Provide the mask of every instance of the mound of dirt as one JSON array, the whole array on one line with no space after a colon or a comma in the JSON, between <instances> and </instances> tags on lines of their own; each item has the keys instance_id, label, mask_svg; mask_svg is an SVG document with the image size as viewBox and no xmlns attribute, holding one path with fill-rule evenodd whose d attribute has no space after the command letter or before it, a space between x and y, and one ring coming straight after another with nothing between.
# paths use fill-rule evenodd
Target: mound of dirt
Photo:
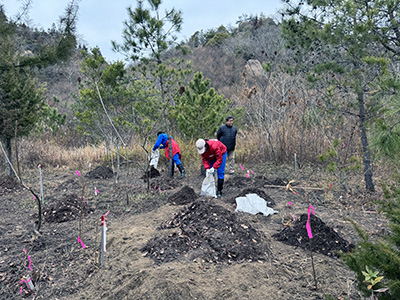
<instances>
[{"instance_id":1,"label":"mound of dirt","mask_svg":"<svg viewBox=\"0 0 400 300\"><path fill-rule=\"evenodd\" d=\"M332 228L328 226L319 218L314 215L311 215L310 220L310 224L313 236L311 244L312 246L312 251L321 253L330 256L338 256L337 251L347 252L354 248L354 246L344 239ZM273 235L274 238L288 245L299 247L306 250L310 249L308 233L306 227L308 216L307 214L303 214L298 221L295 222L294 226L290 227L286 227L280 232Z\"/></svg>"},{"instance_id":2,"label":"mound of dirt","mask_svg":"<svg viewBox=\"0 0 400 300\"><path fill-rule=\"evenodd\" d=\"M19 181L12 177L6 176L0 179L0 195L4 195L6 194L15 192L22 189L22 187Z\"/></svg>"},{"instance_id":3,"label":"mound of dirt","mask_svg":"<svg viewBox=\"0 0 400 300\"><path fill-rule=\"evenodd\" d=\"M269 251L264 236L253 228L250 224L239 219L237 215L226 209L207 200L199 200L183 209L170 220L165 222L159 229L167 229L176 228L180 230L165 237L159 237L149 240L141 250L148 257L152 259L157 263L162 263L176 260L201 258L206 261L215 263L228 262L254 261L267 259Z\"/></svg>"},{"instance_id":4,"label":"mound of dirt","mask_svg":"<svg viewBox=\"0 0 400 300\"><path fill-rule=\"evenodd\" d=\"M160 176L160 172L156 169L155 170L154 166L151 166L150 170L146 172L147 173L140 178L142 179L159 177Z\"/></svg>"},{"instance_id":5,"label":"mound of dirt","mask_svg":"<svg viewBox=\"0 0 400 300\"><path fill-rule=\"evenodd\" d=\"M173 178L165 177L155 178L150 184L150 187L153 189L160 190L162 191L174 189L182 185L179 182Z\"/></svg>"},{"instance_id":6,"label":"mound of dirt","mask_svg":"<svg viewBox=\"0 0 400 300\"><path fill-rule=\"evenodd\" d=\"M227 199L227 202L234 204L236 204L236 198L245 196L248 194L256 194L260 197L266 201L268 206L271 207L275 206L275 202L267 193L262 190L255 188L250 187L243 190L236 196L229 199Z\"/></svg>"},{"instance_id":7,"label":"mound of dirt","mask_svg":"<svg viewBox=\"0 0 400 300\"><path fill-rule=\"evenodd\" d=\"M54 222L59 223L68 221L76 219L80 217L81 209L81 200L76 194L72 194L67 196L62 200L51 204L45 208L43 214L45 221L50 222ZM86 202L83 203L83 208L82 212L84 216L89 215L87 214L93 213L94 209L88 206Z\"/></svg>"},{"instance_id":8,"label":"mound of dirt","mask_svg":"<svg viewBox=\"0 0 400 300\"><path fill-rule=\"evenodd\" d=\"M102 165L97 167L92 171L89 172L84 176L92 179L108 179L113 177L114 175L114 173L111 168L110 168L106 166Z\"/></svg>"},{"instance_id":9,"label":"mound of dirt","mask_svg":"<svg viewBox=\"0 0 400 300\"><path fill-rule=\"evenodd\" d=\"M187 186L184 186L183 188L168 198L168 202L177 205L181 205L193 203L198 197L193 189Z\"/></svg>"}]
</instances>

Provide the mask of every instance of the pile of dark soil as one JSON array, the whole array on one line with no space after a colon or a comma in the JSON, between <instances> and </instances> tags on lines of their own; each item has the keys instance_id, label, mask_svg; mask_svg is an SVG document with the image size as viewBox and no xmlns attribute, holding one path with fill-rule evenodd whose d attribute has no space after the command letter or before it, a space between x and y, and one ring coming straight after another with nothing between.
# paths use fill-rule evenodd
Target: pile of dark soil
<instances>
[{"instance_id":1,"label":"pile of dark soil","mask_svg":"<svg viewBox=\"0 0 400 300\"><path fill-rule=\"evenodd\" d=\"M187 186L184 186L183 188L168 198L168 202L177 205L181 205L193 203L198 197L193 189Z\"/></svg>"},{"instance_id":2,"label":"pile of dark soil","mask_svg":"<svg viewBox=\"0 0 400 300\"><path fill-rule=\"evenodd\" d=\"M97 167L92 171L89 172L84 176L92 179L108 179L113 177L114 175L114 173L111 168L110 168L106 166L102 165Z\"/></svg>"},{"instance_id":3,"label":"pile of dark soil","mask_svg":"<svg viewBox=\"0 0 400 300\"><path fill-rule=\"evenodd\" d=\"M156 169L155 170L154 166L151 166L150 170L146 172L147 173L140 178L142 179L159 177L160 176L160 172Z\"/></svg>"},{"instance_id":4,"label":"pile of dark soil","mask_svg":"<svg viewBox=\"0 0 400 300\"><path fill-rule=\"evenodd\" d=\"M254 261L267 259L269 251L264 236L245 221L240 220L238 216L232 212L207 200L198 200L182 210L178 213L170 220L165 222L159 229L164 229L179 228L178 232L173 233L166 237L160 237L149 240L148 242L141 250L148 257L152 259L157 263L162 263L175 260L201 258L206 261L215 263L228 262Z\"/></svg>"},{"instance_id":5,"label":"pile of dark soil","mask_svg":"<svg viewBox=\"0 0 400 300\"><path fill-rule=\"evenodd\" d=\"M254 188L250 187L241 191L237 196L227 199L227 202L234 204L236 204L236 198L245 196L248 194L256 194L260 197L266 201L268 206L271 207L275 206L275 201L265 192L264 191L257 188Z\"/></svg>"},{"instance_id":6,"label":"pile of dark soil","mask_svg":"<svg viewBox=\"0 0 400 300\"><path fill-rule=\"evenodd\" d=\"M338 251L347 252L354 248L354 246L344 239L332 228L328 226L319 218L314 215L310 215L310 224L313 237L311 243L312 247L312 251L321 253L330 256L338 256ZM295 222L294 226L290 227L286 227L279 233L273 235L274 238L288 245L299 247L306 250L310 249L308 233L306 227L308 216L307 214L303 214L298 221Z\"/></svg>"},{"instance_id":7,"label":"pile of dark soil","mask_svg":"<svg viewBox=\"0 0 400 300\"><path fill-rule=\"evenodd\" d=\"M81 199L75 194L71 194L66 196L63 200L53 203L45 207L43 214L45 221L50 222L54 222L59 223L74 220L80 217L81 211ZM86 202L83 202L83 208L82 212L83 216L93 213L94 209L88 206Z\"/></svg>"},{"instance_id":8,"label":"pile of dark soil","mask_svg":"<svg viewBox=\"0 0 400 300\"><path fill-rule=\"evenodd\" d=\"M173 178L165 177L160 177L155 179L150 183L150 187L153 189L159 189L162 191L174 189L182 185L179 182Z\"/></svg>"},{"instance_id":9,"label":"pile of dark soil","mask_svg":"<svg viewBox=\"0 0 400 300\"><path fill-rule=\"evenodd\" d=\"M0 179L0 195L4 195L6 194L15 192L22 189L22 187L19 181L13 177L5 176Z\"/></svg>"}]
</instances>

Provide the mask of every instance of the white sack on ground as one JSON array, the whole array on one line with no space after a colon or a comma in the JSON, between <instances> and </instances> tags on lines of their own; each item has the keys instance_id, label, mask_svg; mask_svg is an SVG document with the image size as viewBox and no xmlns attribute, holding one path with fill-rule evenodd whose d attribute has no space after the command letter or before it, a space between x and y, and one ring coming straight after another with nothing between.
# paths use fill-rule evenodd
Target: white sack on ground
<instances>
[{"instance_id":1,"label":"white sack on ground","mask_svg":"<svg viewBox=\"0 0 400 300\"><path fill-rule=\"evenodd\" d=\"M246 196L244 197L240 197L236 198L237 209L234 211L245 212L252 214L256 214L261 212L264 216L268 216L273 214L278 213L278 212L267 206L267 202L256 194L246 194Z\"/></svg>"},{"instance_id":2,"label":"white sack on ground","mask_svg":"<svg viewBox=\"0 0 400 300\"><path fill-rule=\"evenodd\" d=\"M160 155L159 151L157 148L150 156L151 161L150 162L150 166L152 166L155 168L153 169L157 169L159 159Z\"/></svg>"},{"instance_id":3,"label":"white sack on ground","mask_svg":"<svg viewBox=\"0 0 400 300\"><path fill-rule=\"evenodd\" d=\"M202 185L201 190L200 196L210 196L216 198L216 197L215 179L213 173L208 173L207 171L206 177L203 181Z\"/></svg>"}]
</instances>

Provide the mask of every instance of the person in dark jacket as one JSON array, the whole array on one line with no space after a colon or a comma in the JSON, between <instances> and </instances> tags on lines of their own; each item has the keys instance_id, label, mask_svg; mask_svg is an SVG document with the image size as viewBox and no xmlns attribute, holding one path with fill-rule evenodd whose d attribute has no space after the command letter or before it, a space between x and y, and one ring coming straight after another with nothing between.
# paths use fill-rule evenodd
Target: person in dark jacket
<instances>
[{"instance_id":1,"label":"person in dark jacket","mask_svg":"<svg viewBox=\"0 0 400 300\"><path fill-rule=\"evenodd\" d=\"M172 149L173 153L173 162L175 163L181 174L178 178L181 179L186 176L186 173L182 163L181 162L181 152L179 146L174 140L171 136ZM163 132L159 132L157 133L158 137L156 142L154 145L152 150L154 151L159 148L161 149L165 149L165 154L168 160L169 160L169 143L167 134ZM173 167L172 172L174 169Z\"/></svg>"},{"instance_id":2,"label":"person in dark jacket","mask_svg":"<svg viewBox=\"0 0 400 300\"><path fill-rule=\"evenodd\" d=\"M235 174L235 152L236 140L237 130L235 126L233 126L234 120L235 119L231 116L227 116L226 119L226 124L223 125L218 129L217 134L217 139L224 144L227 148L227 156L228 162L229 172L230 176Z\"/></svg>"},{"instance_id":3,"label":"person in dark jacket","mask_svg":"<svg viewBox=\"0 0 400 300\"><path fill-rule=\"evenodd\" d=\"M227 155L227 149L224 144L217 140L210 140L198 139L196 142L196 147L198 151L202 158L202 162L207 172L214 173L214 169L218 170L217 171L218 182L217 183L217 198L221 198L224 180L225 167Z\"/></svg>"}]
</instances>

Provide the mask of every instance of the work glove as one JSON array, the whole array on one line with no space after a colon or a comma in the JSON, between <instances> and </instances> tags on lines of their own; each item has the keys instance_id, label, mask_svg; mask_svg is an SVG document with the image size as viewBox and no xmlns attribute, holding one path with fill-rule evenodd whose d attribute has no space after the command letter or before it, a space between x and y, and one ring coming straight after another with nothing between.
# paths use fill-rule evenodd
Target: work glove
<instances>
[{"instance_id":1,"label":"work glove","mask_svg":"<svg viewBox=\"0 0 400 300\"><path fill-rule=\"evenodd\" d=\"M208 175L209 174L213 174L215 170L214 168L211 168L207 170Z\"/></svg>"}]
</instances>

